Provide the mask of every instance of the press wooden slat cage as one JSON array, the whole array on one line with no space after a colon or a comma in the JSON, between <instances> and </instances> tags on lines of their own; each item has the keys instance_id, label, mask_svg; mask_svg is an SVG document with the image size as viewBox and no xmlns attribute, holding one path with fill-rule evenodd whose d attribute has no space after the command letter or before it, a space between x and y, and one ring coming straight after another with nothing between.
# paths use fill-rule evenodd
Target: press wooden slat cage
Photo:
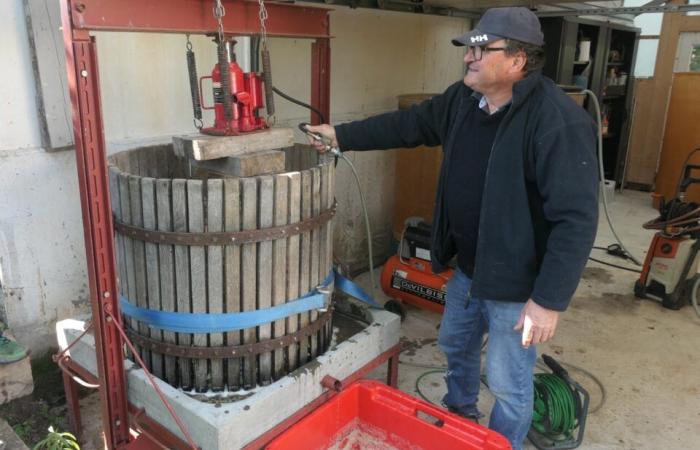
<instances>
[{"instance_id":1,"label":"press wooden slat cage","mask_svg":"<svg viewBox=\"0 0 700 450\"><path fill-rule=\"evenodd\" d=\"M136 306L156 311L190 313L232 313L262 309L292 301L307 293L327 279L331 269L332 222L334 166L331 159L319 155L311 148L299 145L285 149L285 172L243 178L225 177L195 178L187 160L176 157L170 144L136 149L115 154L108 159L112 208L117 229L115 233L120 295ZM149 327L137 320L125 316L125 323L150 371L173 386L200 391L248 389L273 382L324 352L331 342L328 303L321 312L314 310L248 329L214 333L177 333ZM283 237L242 243L222 242L218 245L179 245L154 233L209 233L267 229L298 224L305 220L309 222L306 231L285 233ZM141 229L140 234L126 230Z\"/></svg>"}]
</instances>

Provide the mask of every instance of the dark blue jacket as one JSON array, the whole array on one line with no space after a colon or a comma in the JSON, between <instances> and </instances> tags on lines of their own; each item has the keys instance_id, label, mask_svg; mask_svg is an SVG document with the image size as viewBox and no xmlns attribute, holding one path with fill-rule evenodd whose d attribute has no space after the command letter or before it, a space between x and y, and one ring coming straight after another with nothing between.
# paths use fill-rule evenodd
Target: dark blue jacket
<instances>
[{"instance_id":1,"label":"dark blue jacket","mask_svg":"<svg viewBox=\"0 0 700 450\"><path fill-rule=\"evenodd\" d=\"M525 302L530 298L545 308L562 311L566 309L575 291L594 241L598 215L598 176L596 156L596 127L590 116L549 79L536 71L514 85L512 103L498 130L488 164L481 209L475 269L470 295L481 299ZM460 81L452 85L442 94L409 109L385 114L335 127L341 150L363 150L443 144L444 157L438 185L433 224L432 262L434 271L441 272L456 252L444 206L444 189L456 135L456 124L462 124L466 113L479 100L472 95L473 91Z\"/></svg>"}]
</instances>

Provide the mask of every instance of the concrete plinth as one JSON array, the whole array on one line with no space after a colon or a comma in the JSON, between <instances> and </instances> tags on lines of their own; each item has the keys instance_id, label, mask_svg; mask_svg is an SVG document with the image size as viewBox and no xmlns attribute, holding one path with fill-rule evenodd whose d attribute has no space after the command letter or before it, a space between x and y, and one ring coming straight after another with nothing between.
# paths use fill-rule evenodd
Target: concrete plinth
<instances>
[{"instance_id":1,"label":"concrete plinth","mask_svg":"<svg viewBox=\"0 0 700 450\"><path fill-rule=\"evenodd\" d=\"M400 323L398 316L382 310L372 310L373 323L355 335L333 347L323 355L273 384L248 391L236 391L237 401L215 397L202 401L159 380L158 384L195 441L204 450L222 450L242 447L289 417L322 394L321 380L327 375L340 379L346 378L375 358L398 343ZM127 375L128 398L135 406L145 408L146 414L160 423L176 435L183 436L150 384L144 372L125 359L124 364ZM86 335L70 351L71 358L91 372L97 374L94 343L92 336ZM75 340L82 331L84 324L73 319L57 323L58 341L63 346ZM198 398L206 398L200 394Z\"/></svg>"}]
</instances>

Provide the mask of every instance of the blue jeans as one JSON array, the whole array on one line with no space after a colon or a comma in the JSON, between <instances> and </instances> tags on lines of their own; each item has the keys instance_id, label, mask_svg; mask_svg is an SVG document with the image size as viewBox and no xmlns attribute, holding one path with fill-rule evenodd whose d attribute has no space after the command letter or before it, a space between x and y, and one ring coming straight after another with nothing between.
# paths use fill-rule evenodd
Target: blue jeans
<instances>
[{"instance_id":1,"label":"blue jeans","mask_svg":"<svg viewBox=\"0 0 700 450\"><path fill-rule=\"evenodd\" d=\"M490 301L471 297L470 293L471 279L457 269L447 286L446 304L439 332L439 346L447 356L448 368L445 377L448 391L442 402L451 410L466 417L480 417L477 405L480 382L481 356L481 344L484 332L488 331L489 336L486 359L486 375L490 390L496 399L490 416L489 427L507 437L514 450L521 449L531 423L533 408L533 373L536 357L536 348L532 345L526 350L521 345L521 333L513 330L518 320L524 304L519 302Z\"/></svg>"}]
</instances>

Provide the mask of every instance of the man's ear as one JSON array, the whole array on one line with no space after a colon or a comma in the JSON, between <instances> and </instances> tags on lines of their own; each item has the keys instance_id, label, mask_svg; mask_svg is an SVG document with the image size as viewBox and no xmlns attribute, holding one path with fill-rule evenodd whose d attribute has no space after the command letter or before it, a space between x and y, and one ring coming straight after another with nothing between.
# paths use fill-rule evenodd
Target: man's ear
<instances>
[{"instance_id":1,"label":"man's ear","mask_svg":"<svg viewBox=\"0 0 700 450\"><path fill-rule=\"evenodd\" d=\"M513 68L515 72L522 72L527 62L527 57L524 52L518 52L513 59L512 64L512 68Z\"/></svg>"}]
</instances>

